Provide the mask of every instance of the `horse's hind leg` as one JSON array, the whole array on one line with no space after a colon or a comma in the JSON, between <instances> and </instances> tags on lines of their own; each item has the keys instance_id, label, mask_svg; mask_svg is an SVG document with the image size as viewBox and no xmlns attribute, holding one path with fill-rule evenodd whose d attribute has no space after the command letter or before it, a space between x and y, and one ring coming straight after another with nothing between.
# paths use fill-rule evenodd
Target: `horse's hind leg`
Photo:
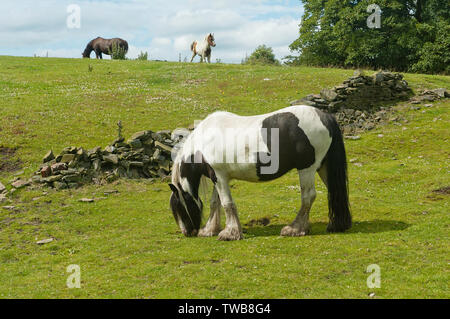
<instances>
[{"instance_id":1,"label":"horse's hind leg","mask_svg":"<svg viewBox=\"0 0 450 319\"><path fill-rule=\"evenodd\" d=\"M221 229L220 220L220 214L221 204L219 196L216 187L214 187L210 203L210 214L209 218L205 227L200 230L198 236L203 237L209 237L216 236L220 233Z\"/></svg>"},{"instance_id":2,"label":"horse's hind leg","mask_svg":"<svg viewBox=\"0 0 450 319\"><path fill-rule=\"evenodd\" d=\"M243 235L242 228L240 223L236 206L231 196L231 193L229 188L228 181L218 177L218 181L216 185L219 194L220 200L225 212L226 218L226 225L225 229L220 232L218 236L218 240L229 241L239 240L243 239Z\"/></svg>"},{"instance_id":3,"label":"horse's hind leg","mask_svg":"<svg viewBox=\"0 0 450 319\"><path fill-rule=\"evenodd\" d=\"M308 169L299 171L300 182L301 188L301 201L302 201L300 210L292 224L283 228L281 232L281 236L304 236L308 234L310 230L309 215L310 210L313 203L316 197L315 184L315 170Z\"/></svg>"}]
</instances>

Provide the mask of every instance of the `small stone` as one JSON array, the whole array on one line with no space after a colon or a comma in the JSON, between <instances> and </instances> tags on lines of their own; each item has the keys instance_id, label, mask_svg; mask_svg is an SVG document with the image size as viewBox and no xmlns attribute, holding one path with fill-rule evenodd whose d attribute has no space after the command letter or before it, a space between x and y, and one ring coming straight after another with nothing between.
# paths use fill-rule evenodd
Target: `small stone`
<instances>
[{"instance_id":1,"label":"small stone","mask_svg":"<svg viewBox=\"0 0 450 319\"><path fill-rule=\"evenodd\" d=\"M61 171L69 169L68 168L68 166L64 163L58 163L51 165L51 169L53 173L56 173Z\"/></svg>"},{"instance_id":2,"label":"small stone","mask_svg":"<svg viewBox=\"0 0 450 319\"><path fill-rule=\"evenodd\" d=\"M157 141L155 141L155 146L169 153L171 153L173 148Z\"/></svg>"},{"instance_id":3,"label":"small stone","mask_svg":"<svg viewBox=\"0 0 450 319\"><path fill-rule=\"evenodd\" d=\"M384 136L384 134L378 134L378 138L383 138Z\"/></svg>"},{"instance_id":4,"label":"small stone","mask_svg":"<svg viewBox=\"0 0 450 319\"><path fill-rule=\"evenodd\" d=\"M48 178L43 178L43 181L48 183L52 183L58 181L59 181L64 177L61 175L53 175L55 176L46 177Z\"/></svg>"},{"instance_id":5,"label":"small stone","mask_svg":"<svg viewBox=\"0 0 450 319\"><path fill-rule=\"evenodd\" d=\"M75 154L64 154L62 157L60 162L68 164L69 163L75 159Z\"/></svg>"},{"instance_id":6,"label":"small stone","mask_svg":"<svg viewBox=\"0 0 450 319\"><path fill-rule=\"evenodd\" d=\"M86 203L90 203L94 202L94 199L87 198L83 198L78 201Z\"/></svg>"},{"instance_id":7,"label":"small stone","mask_svg":"<svg viewBox=\"0 0 450 319\"><path fill-rule=\"evenodd\" d=\"M44 166L41 170L41 175L43 178L51 176L52 174L51 166Z\"/></svg>"},{"instance_id":8,"label":"small stone","mask_svg":"<svg viewBox=\"0 0 450 319\"><path fill-rule=\"evenodd\" d=\"M3 193L6 189L6 188L0 181L0 193Z\"/></svg>"},{"instance_id":9,"label":"small stone","mask_svg":"<svg viewBox=\"0 0 450 319\"><path fill-rule=\"evenodd\" d=\"M144 163L136 161L131 161L130 163L129 161L129 166L140 167L144 167Z\"/></svg>"},{"instance_id":10,"label":"small stone","mask_svg":"<svg viewBox=\"0 0 450 319\"><path fill-rule=\"evenodd\" d=\"M323 89L320 93L321 97L327 101L333 101L337 99L338 95L335 91L328 89Z\"/></svg>"},{"instance_id":11,"label":"small stone","mask_svg":"<svg viewBox=\"0 0 450 319\"><path fill-rule=\"evenodd\" d=\"M7 194L0 194L0 203L5 202L7 200L6 195Z\"/></svg>"},{"instance_id":12,"label":"small stone","mask_svg":"<svg viewBox=\"0 0 450 319\"><path fill-rule=\"evenodd\" d=\"M444 98L449 95L448 94L447 90L444 88L437 88L439 89L435 89L431 91L436 94L441 98Z\"/></svg>"},{"instance_id":13,"label":"small stone","mask_svg":"<svg viewBox=\"0 0 450 319\"><path fill-rule=\"evenodd\" d=\"M30 185L30 181L20 180L18 180L10 184L15 188L18 189L24 188L22 187L28 186Z\"/></svg>"},{"instance_id":14,"label":"small stone","mask_svg":"<svg viewBox=\"0 0 450 319\"><path fill-rule=\"evenodd\" d=\"M116 150L117 149L113 146L108 146L105 148L105 152L110 153L114 153Z\"/></svg>"},{"instance_id":15,"label":"small stone","mask_svg":"<svg viewBox=\"0 0 450 319\"><path fill-rule=\"evenodd\" d=\"M81 178L79 175L75 175L76 174L72 175L67 175L62 178L62 181L68 183L70 183L79 182Z\"/></svg>"},{"instance_id":16,"label":"small stone","mask_svg":"<svg viewBox=\"0 0 450 319\"><path fill-rule=\"evenodd\" d=\"M370 292L368 296L371 298L374 298L376 295L373 291L371 294Z\"/></svg>"},{"instance_id":17,"label":"small stone","mask_svg":"<svg viewBox=\"0 0 450 319\"><path fill-rule=\"evenodd\" d=\"M128 141L128 144L132 147L130 148L137 149L142 147L142 143L141 140L137 139L133 140Z\"/></svg>"},{"instance_id":18,"label":"small stone","mask_svg":"<svg viewBox=\"0 0 450 319\"><path fill-rule=\"evenodd\" d=\"M49 243L54 241L54 238L50 238L42 240L36 242L36 244L41 245Z\"/></svg>"},{"instance_id":19,"label":"small stone","mask_svg":"<svg viewBox=\"0 0 450 319\"><path fill-rule=\"evenodd\" d=\"M141 132L134 133L130 139L131 140L141 140L141 141L145 140L149 137L150 137L152 132L150 131L141 131Z\"/></svg>"},{"instance_id":20,"label":"small stone","mask_svg":"<svg viewBox=\"0 0 450 319\"><path fill-rule=\"evenodd\" d=\"M46 163L54 159L55 159L55 157L52 150L51 150L49 151L48 151L46 155L45 155L43 159L43 163Z\"/></svg>"},{"instance_id":21,"label":"small stone","mask_svg":"<svg viewBox=\"0 0 450 319\"><path fill-rule=\"evenodd\" d=\"M114 154L109 154L111 155L107 155L103 156L103 160L105 161L113 164L116 165L118 164L119 160L118 156Z\"/></svg>"},{"instance_id":22,"label":"small stone","mask_svg":"<svg viewBox=\"0 0 450 319\"><path fill-rule=\"evenodd\" d=\"M4 206L1 208L8 210L14 210L15 208L15 206Z\"/></svg>"},{"instance_id":23,"label":"small stone","mask_svg":"<svg viewBox=\"0 0 450 319\"><path fill-rule=\"evenodd\" d=\"M359 136L345 136L345 139L354 140L358 140L362 138Z\"/></svg>"},{"instance_id":24,"label":"small stone","mask_svg":"<svg viewBox=\"0 0 450 319\"><path fill-rule=\"evenodd\" d=\"M68 187L66 183L59 182L55 181L57 182L54 182L54 185L55 189L60 190L67 189Z\"/></svg>"}]
</instances>

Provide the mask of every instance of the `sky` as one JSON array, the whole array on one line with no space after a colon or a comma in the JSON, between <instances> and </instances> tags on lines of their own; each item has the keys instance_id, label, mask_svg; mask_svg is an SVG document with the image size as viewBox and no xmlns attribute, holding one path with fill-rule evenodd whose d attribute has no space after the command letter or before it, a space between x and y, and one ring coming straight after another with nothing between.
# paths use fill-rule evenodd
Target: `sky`
<instances>
[{"instance_id":1,"label":"sky","mask_svg":"<svg viewBox=\"0 0 450 319\"><path fill-rule=\"evenodd\" d=\"M210 32L214 33L217 45L212 51L212 62L218 59L226 63L238 63L259 45L264 44L272 47L278 59L290 54L288 46L298 37L298 31L303 9L300 0L148 0L39 0L0 0L0 55L29 56L43 56L58 57L79 58L87 43L98 36L106 38L121 37L129 42L128 58L136 58L140 52L148 52L150 59L178 61L180 53L183 60L191 57L190 44L195 40L201 40ZM80 9L79 20L70 5L74 4ZM77 21L81 22L78 29Z\"/></svg>"}]
</instances>

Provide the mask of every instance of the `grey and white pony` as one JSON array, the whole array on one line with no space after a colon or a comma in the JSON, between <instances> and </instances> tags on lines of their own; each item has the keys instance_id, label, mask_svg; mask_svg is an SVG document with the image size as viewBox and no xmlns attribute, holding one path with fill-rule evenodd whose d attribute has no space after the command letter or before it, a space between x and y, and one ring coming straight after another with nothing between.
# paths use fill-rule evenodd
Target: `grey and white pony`
<instances>
[{"instance_id":1,"label":"grey and white pony","mask_svg":"<svg viewBox=\"0 0 450 319\"><path fill-rule=\"evenodd\" d=\"M191 50L193 53L190 63L191 61L192 63L196 55L200 55L200 62L206 61L204 60L207 59L208 63L211 63L210 58L211 60L211 47L215 47L216 45L215 41L214 34L210 33L206 35L203 41L194 41L191 45Z\"/></svg>"},{"instance_id":2,"label":"grey and white pony","mask_svg":"<svg viewBox=\"0 0 450 319\"><path fill-rule=\"evenodd\" d=\"M236 206L231 195L229 184L232 179L254 182L263 182L278 178L294 168L298 171L301 189L301 208L293 222L281 230L281 236L304 236L310 232L309 213L316 196L315 185L315 177L316 171L328 189L329 223L327 230L331 232L343 232L351 227L352 220L349 207L346 154L342 134L334 116L312 107L299 105L282 109L272 113L254 116L240 116L226 112L216 112L204 119L187 138L177 154L173 165L170 204L174 218L185 236L218 236L218 240L239 240L244 238ZM210 216L205 226L201 230L203 204L199 195L201 178L210 178L214 185L210 206ZM226 227L221 230L220 215L221 206L225 210Z\"/></svg>"}]
</instances>

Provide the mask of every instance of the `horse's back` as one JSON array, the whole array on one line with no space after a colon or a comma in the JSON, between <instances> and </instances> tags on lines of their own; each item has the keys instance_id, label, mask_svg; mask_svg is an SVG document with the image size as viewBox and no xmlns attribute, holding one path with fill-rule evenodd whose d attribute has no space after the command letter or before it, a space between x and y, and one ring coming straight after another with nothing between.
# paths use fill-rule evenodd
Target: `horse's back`
<instances>
[{"instance_id":1,"label":"horse's back","mask_svg":"<svg viewBox=\"0 0 450 319\"><path fill-rule=\"evenodd\" d=\"M330 133L321 117L326 117L326 114L310 106L292 106L271 113L253 116L242 116L223 111L212 113L199 124L190 138L195 140L195 148L203 153L207 160L214 169L226 171L231 178L253 181L271 180L280 177L293 168L300 170L312 167L318 169L326 154L331 143ZM261 157L274 154L278 151L279 157L279 169L271 174L263 174ZM246 158L248 162L239 162L238 159ZM231 157L226 153L233 149Z\"/></svg>"}]
</instances>

